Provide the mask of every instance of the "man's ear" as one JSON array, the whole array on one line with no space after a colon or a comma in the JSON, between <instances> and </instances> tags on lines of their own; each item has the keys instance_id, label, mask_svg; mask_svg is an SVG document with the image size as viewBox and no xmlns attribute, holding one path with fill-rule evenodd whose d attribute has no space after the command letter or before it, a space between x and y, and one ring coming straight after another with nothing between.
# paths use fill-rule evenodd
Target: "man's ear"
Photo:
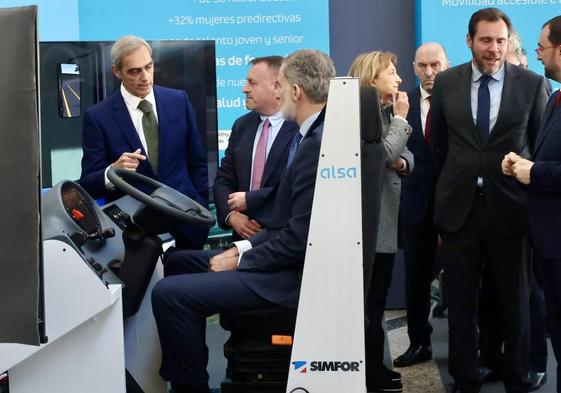
<instances>
[{"instance_id":1,"label":"man's ear","mask_svg":"<svg viewBox=\"0 0 561 393\"><path fill-rule=\"evenodd\" d=\"M112 69L113 75L117 78L121 80L121 72L120 68L115 65L112 65Z\"/></svg>"},{"instance_id":2,"label":"man's ear","mask_svg":"<svg viewBox=\"0 0 561 393\"><path fill-rule=\"evenodd\" d=\"M303 93L303 92L300 87L296 84L293 84L291 87L291 94L294 100L294 101L298 101L298 99L300 99Z\"/></svg>"},{"instance_id":3,"label":"man's ear","mask_svg":"<svg viewBox=\"0 0 561 393\"><path fill-rule=\"evenodd\" d=\"M466 36L466 41L468 48L470 48L471 50L473 42L469 34L469 32Z\"/></svg>"}]
</instances>

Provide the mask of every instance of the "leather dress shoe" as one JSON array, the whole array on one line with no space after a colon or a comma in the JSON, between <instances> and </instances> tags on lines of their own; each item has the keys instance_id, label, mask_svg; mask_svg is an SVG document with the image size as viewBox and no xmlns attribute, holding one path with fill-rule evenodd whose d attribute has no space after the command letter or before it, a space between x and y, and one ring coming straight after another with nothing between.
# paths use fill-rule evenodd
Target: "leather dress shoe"
<instances>
[{"instance_id":1,"label":"leather dress shoe","mask_svg":"<svg viewBox=\"0 0 561 393\"><path fill-rule=\"evenodd\" d=\"M492 369L485 366L480 366L479 369L480 376L480 380L484 383L500 381L502 380L502 378L498 371Z\"/></svg>"},{"instance_id":2,"label":"leather dress shoe","mask_svg":"<svg viewBox=\"0 0 561 393\"><path fill-rule=\"evenodd\" d=\"M426 346L411 344L405 353L404 353L398 357L392 362L395 367L407 367L427 360L432 359L432 351L430 346Z\"/></svg>"},{"instance_id":3,"label":"leather dress shoe","mask_svg":"<svg viewBox=\"0 0 561 393\"><path fill-rule=\"evenodd\" d=\"M547 376L546 372L544 372L530 371L528 374L528 378L530 382L530 386L529 390L532 391L538 390L542 385L544 385L547 380Z\"/></svg>"}]
</instances>

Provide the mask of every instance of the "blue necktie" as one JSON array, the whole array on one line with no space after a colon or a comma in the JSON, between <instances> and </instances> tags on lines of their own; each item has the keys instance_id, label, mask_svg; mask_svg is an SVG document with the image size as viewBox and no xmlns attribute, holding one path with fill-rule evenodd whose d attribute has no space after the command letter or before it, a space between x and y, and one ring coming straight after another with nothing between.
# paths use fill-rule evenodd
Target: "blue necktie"
<instances>
[{"instance_id":1,"label":"blue necktie","mask_svg":"<svg viewBox=\"0 0 561 393\"><path fill-rule=\"evenodd\" d=\"M480 136L481 143L484 144L486 143L489 135L490 127L490 94L488 86L489 81L492 79L489 75L482 75L480 79L480 85L478 91L478 104L477 111L476 126L479 132Z\"/></svg>"},{"instance_id":2,"label":"blue necktie","mask_svg":"<svg viewBox=\"0 0 561 393\"><path fill-rule=\"evenodd\" d=\"M291 164L294 158L300 142L302 138L302 134L298 131L294 136L291 143L288 157L287 166L288 168Z\"/></svg>"}]
</instances>

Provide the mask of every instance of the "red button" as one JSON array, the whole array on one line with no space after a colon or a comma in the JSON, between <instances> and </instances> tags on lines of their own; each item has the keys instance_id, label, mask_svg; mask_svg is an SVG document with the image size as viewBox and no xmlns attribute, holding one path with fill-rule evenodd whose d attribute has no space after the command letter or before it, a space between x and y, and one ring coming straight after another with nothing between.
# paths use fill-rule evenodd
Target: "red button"
<instances>
[{"instance_id":1,"label":"red button","mask_svg":"<svg viewBox=\"0 0 561 393\"><path fill-rule=\"evenodd\" d=\"M72 209L72 215L75 220L78 221L82 220L85 217L83 213L76 209Z\"/></svg>"}]
</instances>

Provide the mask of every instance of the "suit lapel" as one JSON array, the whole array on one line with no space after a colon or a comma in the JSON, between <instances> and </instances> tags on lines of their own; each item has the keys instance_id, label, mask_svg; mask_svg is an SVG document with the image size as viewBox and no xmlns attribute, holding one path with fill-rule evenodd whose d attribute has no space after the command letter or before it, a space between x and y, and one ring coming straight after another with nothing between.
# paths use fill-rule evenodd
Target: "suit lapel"
<instances>
[{"instance_id":1,"label":"suit lapel","mask_svg":"<svg viewBox=\"0 0 561 393\"><path fill-rule=\"evenodd\" d=\"M175 131L178 124L181 124L181 120L177 118L177 104L174 106L173 100L170 100L168 95L157 86L153 86L156 104L156 108L158 120L159 142L159 149L160 153L173 151L175 150L171 144L176 143L177 139L173 134ZM174 159L168 155L160 154L158 166L158 172L163 173L162 171L166 166L166 159Z\"/></svg>"},{"instance_id":2,"label":"suit lapel","mask_svg":"<svg viewBox=\"0 0 561 393\"><path fill-rule=\"evenodd\" d=\"M253 156L253 148L258 126L261 121L260 116L255 112L252 113L255 114L249 122L247 132L244 132L243 139L239 146L239 152L238 156L241 160L240 189L250 189L250 185Z\"/></svg>"},{"instance_id":3,"label":"suit lapel","mask_svg":"<svg viewBox=\"0 0 561 393\"><path fill-rule=\"evenodd\" d=\"M467 126L468 133L466 136L474 145L479 146L483 145L476 127L474 123L474 114L472 113L471 100L471 89L472 77L471 62L469 62L464 64L460 70L458 77L458 84L459 88L455 91L459 92L456 96L458 102L458 107L461 112L461 117L465 120L463 121ZM465 94L466 90L469 94Z\"/></svg>"},{"instance_id":4,"label":"suit lapel","mask_svg":"<svg viewBox=\"0 0 561 393\"><path fill-rule=\"evenodd\" d=\"M410 99L411 106L410 107L410 113L408 117L411 126L414 131L410 137L410 141L418 146L418 148L414 150L421 153L424 159L430 157L430 153L427 146L425 142L422 125L421 112L421 105L420 103L422 95L421 96L420 86L412 92Z\"/></svg>"},{"instance_id":5,"label":"suit lapel","mask_svg":"<svg viewBox=\"0 0 561 393\"><path fill-rule=\"evenodd\" d=\"M558 122L561 115L561 109L554 110L556 109L554 104L556 95L561 94L561 92L557 92L556 94L551 95L546 106L542 120L541 126L539 131L535 147L532 156L535 156L539 149L542 145L547 135L553 127L552 126Z\"/></svg>"},{"instance_id":6,"label":"suit lapel","mask_svg":"<svg viewBox=\"0 0 561 393\"><path fill-rule=\"evenodd\" d=\"M503 125L506 119L509 115L510 110L517 107L516 96L513 92L513 90L517 85L517 81L520 76L516 71L516 66L512 66L508 63L505 62L505 69L502 92L501 93L501 100L496 122L490 133L488 140L488 144L490 142L504 131L508 131Z\"/></svg>"},{"instance_id":7,"label":"suit lapel","mask_svg":"<svg viewBox=\"0 0 561 393\"><path fill-rule=\"evenodd\" d=\"M267 157L265 165L264 172L262 177L261 184L265 184L273 172L274 169L280 159L280 157L293 137L294 133L290 132L290 124L286 121L284 121L282 126L273 143Z\"/></svg>"}]
</instances>

